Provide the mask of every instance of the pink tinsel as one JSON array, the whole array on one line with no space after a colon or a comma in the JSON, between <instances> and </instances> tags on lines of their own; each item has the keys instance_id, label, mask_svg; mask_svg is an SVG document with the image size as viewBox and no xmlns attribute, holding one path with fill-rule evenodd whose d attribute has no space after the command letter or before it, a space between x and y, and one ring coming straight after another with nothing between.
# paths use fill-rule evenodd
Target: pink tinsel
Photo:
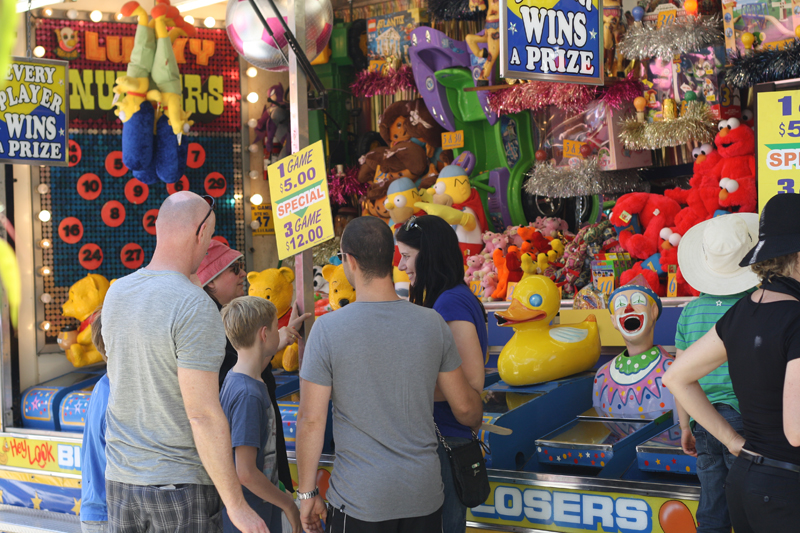
<instances>
[{"instance_id":1,"label":"pink tinsel","mask_svg":"<svg viewBox=\"0 0 800 533\"><path fill-rule=\"evenodd\" d=\"M629 73L626 79L617 83L606 89L601 98L604 103L615 110L621 109L625 104L630 103L637 97L643 95L644 87L640 81L634 79L632 73Z\"/></svg>"},{"instance_id":2,"label":"pink tinsel","mask_svg":"<svg viewBox=\"0 0 800 533\"><path fill-rule=\"evenodd\" d=\"M345 168L344 174L338 175L335 168L330 170L328 176L328 185L331 202L336 205L345 205L349 203L348 200L354 196L359 197L365 194L371 183L360 183L358 180L358 174L359 166Z\"/></svg>"},{"instance_id":3,"label":"pink tinsel","mask_svg":"<svg viewBox=\"0 0 800 533\"><path fill-rule=\"evenodd\" d=\"M361 71L356 76L356 80L352 83L350 87L354 95L359 98L368 98L378 95L391 95L403 90L415 89L416 87L411 67L407 65L403 65L396 70L390 69L386 72L374 71Z\"/></svg>"},{"instance_id":4,"label":"pink tinsel","mask_svg":"<svg viewBox=\"0 0 800 533\"><path fill-rule=\"evenodd\" d=\"M490 109L499 114L511 114L520 112L524 110L537 110L552 105L571 113L580 113L594 99L597 93L597 87L575 84L531 81L494 92L488 98Z\"/></svg>"},{"instance_id":5,"label":"pink tinsel","mask_svg":"<svg viewBox=\"0 0 800 533\"><path fill-rule=\"evenodd\" d=\"M527 110L537 111L548 106L554 106L570 114L575 114L584 111L589 103L600 95L600 99L611 108L619 109L627 102L632 102L635 97L643 95L643 85L629 74L627 78L605 89L587 85L534 81L518 84L511 87L494 92L488 96L488 100L491 110L499 114L512 114Z\"/></svg>"}]
</instances>

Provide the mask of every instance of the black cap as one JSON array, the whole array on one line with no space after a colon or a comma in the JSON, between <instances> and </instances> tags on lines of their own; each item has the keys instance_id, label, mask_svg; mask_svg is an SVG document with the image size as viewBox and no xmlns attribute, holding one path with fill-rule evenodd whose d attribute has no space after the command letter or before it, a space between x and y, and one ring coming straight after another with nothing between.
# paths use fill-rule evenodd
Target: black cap
<instances>
[{"instance_id":1,"label":"black cap","mask_svg":"<svg viewBox=\"0 0 800 533\"><path fill-rule=\"evenodd\" d=\"M759 240L755 247L747 253L738 266L744 267L778 257L800 252L800 194L785 193L774 196L768 200L761 213L759 223Z\"/></svg>"}]
</instances>

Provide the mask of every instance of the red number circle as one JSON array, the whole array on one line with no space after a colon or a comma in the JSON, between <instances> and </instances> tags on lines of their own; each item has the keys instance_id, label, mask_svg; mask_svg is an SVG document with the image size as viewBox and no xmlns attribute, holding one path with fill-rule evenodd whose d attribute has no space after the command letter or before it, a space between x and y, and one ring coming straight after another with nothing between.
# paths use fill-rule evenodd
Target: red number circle
<instances>
[{"instance_id":1,"label":"red number circle","mask_svg":"<svg viewBox=\"0 0 800 533\"><path fill-rule=\"evenodd\" d=\"M97 244L91 243L87 243L79 250L79 261L82 267L88 270L95 270L100 267L103 261L103 253L101 248Z\"/></svg>"},{"instance_id":2,"label":"red number circle","mask_svg":"<svg viewBox=\"0 0 800 533\"><path fill-rule=\"evenodd\" d=\"M168 184L166 186L167 190L170 195L180 191L189 190L189 182L188 178L184 175L177 182Z\"/></svg>"},{"instance_id":3,"label":"red number circle","mask_svg":"<svg viewBox=\"0 0 800 533\"><path fill-rule=\"evenodd\" d=\"M220 235L212 237L212 240L215 240L221 243L227 245L225 246L230 246L228 241L222 236L218 236Z\"/></svg>"},{"instance_id":4,"label":"red number circle","mask_svg":"<svg viewBox=\"0 0 800 533\"><path fill-rule=\"evenodd\" d=\"M142 247L135 243L128 243L121 249L120 258L124 266L130 269L134 269L138 268L143 264L144 258L144 253Z\"/></svg>"},{"instance_id":5,"label":"red number circle","mask_svg":"<svg viewBox=\"0 0 800 533\"><path fill-rule=\"evenodd\" d=\"M188 147L187 162L187 167L194 169L200 168L204 164L206 157L206 153L204 149L201 144L195 143L190 143Z\"/></svg>"},{"instance_id":6,"label":"red number circle","mask_svg":"<svg viewBox=\"0 0 800 533\"><path fill-rule=\"evenodd\" d=\"M112 200L107 202L106 202L101 211L101 217L103 221L107 226L116 228L122 225L126 216L126 211L124 205L120 202L116 200Z\"/></svg>"},{"instance_id":7,"label":"red number circle","mask_svg":"<svg viewBox=\"0 0 800 533\"><path fill-rule=\"evenodd\" d=\"M70 139L68 145L68 166L73 167L77 165L80 161L82 156L82 152L79 144L75 141Z\"/></svg>"},{"instance_id":8,"label":"red number circle","mask_svg":"<svg viewBox=\"0 0 800 533\"><path fill-rule=\"evenodd\" d=\"M156 222L158 215L159 209L152 209L147 211L144 215L142 223L144 228L147 233L152 235L156 235Z\"/></svg>"},{"instance_id":9,"label":"red number circle","mask_svg":"<svg viewBox=\"0 0 800 533\"><path fill-rule=\"evenodd\" d=\"M90 173L86 173L79 178L76 184L78 193L83 199L91 201L98 198L102 191L102 181L97 175Z\"/></svg>"},{"instance_id":10,"label":"red number circle","mask_svg":"<svg viewBox=\"0 0 800 533\"><path fill-rule=\"evenodd\" d=\"M82 238L84 231L83 225L79 219L75 217L66 217L60 223L58 229L58 234L63 241L68 244L74 244L80 241Z\"/></svg>"},{"instance_id":11,"label":"red number circle","mask_svg":"<svg viewBox=\"0 0 800 533\"><path fill-rule=\"evenodd\" d=\"M142 204L147 200L149 193L149 187L134 177L126 183L124 191L126 199L133 204Z\"/></svg>"},{"instance_id":12,"label":"red number circle","mask_svg":"<svg viewBox=\"0 0 800 533\"><path fill-rule=\"evenodd\" d=\"M210 172L205 179L204 184L205 190L207 194L213 197L218 198L224 195L227 187L227 182L224 176L217 172Z\"/></svg>"},{"instance_id":13,"label":"red number circle","mask_svg":"<svg viewBox=\"0 0 800 533\"><path fill-rule=\"evenodd\" d=\"M128 168L124 164L122 160L122 151L112 151L107 156L105 162L105 169L112 177L122 177L128 172Z\"/></svg>"}]
</instances>

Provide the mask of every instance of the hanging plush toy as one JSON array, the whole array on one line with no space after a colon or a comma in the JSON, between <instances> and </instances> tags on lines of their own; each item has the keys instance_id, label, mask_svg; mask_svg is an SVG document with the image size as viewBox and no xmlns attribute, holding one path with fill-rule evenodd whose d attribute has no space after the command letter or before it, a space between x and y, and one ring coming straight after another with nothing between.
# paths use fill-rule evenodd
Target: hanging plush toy
<instances>
[{"instance_id":1,"label":"hanging plush toy","mask_svg":"<svg viewBox=\"0 0 800 533\"><path fill-rule=\"evenodd\" d=\"M184 21L175 7L169 5L168 0L161 0L151 11L152 21L148 20L147 12L135 1L126 3L120 11L123 16L136 16L138 21L133 50L126 75L118 78L114 91L120 99L115 112L123 123L123 163L132 170L135 177L146 184L152 184L160 180L170 184L179 180L184 172L188 143L181 143L181 138L191 124L182 108L182 89L179 71L172 47L173 42L180 36L193 36L196 32L195 28ZM167 26L174 26L169 32Z\"/></svg>"},{"instance_id":2,"label":"hanging plush toy","mask_svg":"<svg viewBox=\"0 0 800 533\"><path fill-rule=\"evenodd\" d=\"M435 176L445 166L453 161L452 150L441 150L441 134L445 131L431 115L422 99L418 99L411 101L399 101L387 107L381 117L379 128L381 136L386 143L388 147L392 148L404 141L412 141L424 147L430 164L430 168L427 174Z\"/></svg>"},{"instance_id":3,"label":"hanging plush toy","mask_svg":"<svg viewBox=\"0 0 800 533\"><path fill-rule=\"evenodd\" d=\"M470 0L470 5L473 9L486 10L486 17L484 28L483 35L473 34L466 35L466 42L473 55L477 58L484 58L485 62L478 78L478 85L488 85L493 73L494 66L499 56L500 50L500 31L499 27L500 15L499 0L488 0L488 9L483 0ZM487 44L485 49L480 48L478 44Z\"/></svg>"},{"instance_id":4,"label":"hanging plush toy","mask_svg":"<svg viewBox=\"0 0 800 533\"><path fill-rule=\"evenodd\" d=\"M265 158L271 161L276 161L284 157L288 152L288 146L287 142L289 131L289 117L288 104L284 99L284 87L280 84L271 86L268 92L268 103L265 107L255 129L256 137L254 143L263 142Z\"/></svg>"}]
</instances>

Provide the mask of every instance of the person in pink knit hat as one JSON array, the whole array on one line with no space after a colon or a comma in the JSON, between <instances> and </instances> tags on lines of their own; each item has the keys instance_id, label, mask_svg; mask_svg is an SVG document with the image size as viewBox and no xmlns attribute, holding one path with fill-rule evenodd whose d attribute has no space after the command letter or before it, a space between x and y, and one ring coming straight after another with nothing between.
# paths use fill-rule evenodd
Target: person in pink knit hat
<instances>
[{"instance_id":1,"label":"person in pink knit hat","mask_svg":"<svg viewBox=\"0 0 800 533\"><path fill-rule=\"evenodd\" d=\"M220 311L235 298L246 295L244 285L247 275L243 255L225 244L212 239L207 254L203 259L197 271L195 283L199 284L213 300ZM276 450L279 478L288 491L293 492L292 483L279 408L277 404L276 389L276 382L272 372L272 365L268 363L262 374L262 378L267 388L276 416L277 442ZM294 305L289 324L279 330L280 338L279 351L300 338L296 328L302 325L305 320L310 317L310 312L297 317ZM238 358L237 353L230 341L226 339L225 357L220 369L219 382L221 388L228 371L236 364Z\"/></svg>"}]
</instances>

